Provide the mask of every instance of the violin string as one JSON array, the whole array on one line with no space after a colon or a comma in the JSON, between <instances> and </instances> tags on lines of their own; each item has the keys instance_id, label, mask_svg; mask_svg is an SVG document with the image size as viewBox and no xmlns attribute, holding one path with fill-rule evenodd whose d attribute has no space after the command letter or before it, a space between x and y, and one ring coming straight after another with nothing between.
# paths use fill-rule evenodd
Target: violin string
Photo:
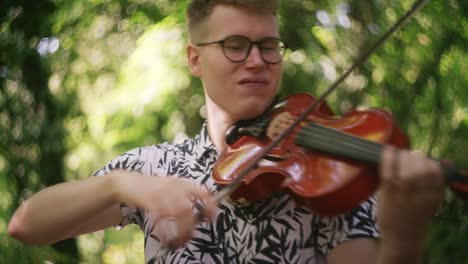
<instances>
[{"instance_id":1,"label":"violin string","mask_svg":"<svg viewBox=\"0 0 468 264\"><path fill-rule=\"evenodd\" d=\"M369 141L364 140L360 138L336 131L336 130L317 126L311 127L309 126L299 134L296 142L302 143L309 147L323 152L327 152L332 154L344 156L348 158L364 161L373 162L377 162L382 146Z\"/></svg>"},{"instance_id":2,"label":"violin string","mask_svg":"<svg viewBox=\"0 0 468 264\"><path fill-rule=\"evenodd\" d=\"M347 158L376 163L380 160L380 155L383 145L354 136L354 135L343 133L337 130L324 127L314 124L308 126L302 130L297 139L296 142L304 144L311 148L315 148L323 152L328 152L332 154L345 156Z\"/></svg>"},{"instance_id":3,"label":"violin string","mask_svg":"<svg viewBox=\"0 0 468 264\"><path fill-rule=\"evenodd\" d=\"M326 152L332 154L338 155L357 160L377 163L380 158L380 154L384 145L377 142L370 141L338 130L313 123L312 123L301 129L296 138L296 143L317 151Z\"/></svg>"},{"instance_id":4,"label":"violin string","mask_svg":"<svg viewBox=\"0 0 468 264\"><path fill-rule=\"evenodd\" d=\"M380 157L385 144L364 139L348 133L343 132L333 128L329 128L315 123L311 123L298 133L296 142L300 145L303 144L303 146L311 149L337 155L354 160L369 162L376 164L380 161ZM445 178L448 183L452 182L456 182L464 184L468 184L468 176L462 173L454 167L448 166L439 160L433 159L434 161L438 162L444 172Z\"/></svg>"},{"instance_id":5,"label":"violin string","mask_svg":"<svg viewBox=\"0 0 468 264\"><path fill-rule=\"evenodd\" d=\"M338 142L342 144L346 144L351 147L355 146L364 150L373 149L371 153L374 154L378 154L378 152L383 146L382 144L359 137L352 134L343 132L333 128L326 127L322 125L312 123L308 126L304 127L297 136L300 140L307 141L310 137L313 141L318 135L322 137L316 141L321 141L332 142L328 144L335 144Z\"/></svg>"},{"instance_id":6,"label":"violin string","mask_svg":"<svg viewBox=\"0 0 468 264\"><path fill-rule=\"evenodd\" d=\"M318 132L324 132L320 134L324 136L333 135L334 139L338 140L338 144L339 143L351 146L352 147L354 146L358 148L360 147L365 150L369 149L371 150L375 148L377 151L381 149L381 145L375 142L364 139L348 133L345 133L336 129L329 128L316 124L312 123L307 126L305 130L308 136L315 134ZM371 154L379 154L374 151L372 151ZM331 143L337 144L337 142L335 141Z\"/></svg>"},{"instance_id":7,"label":"violin string","mask_svg":"<svg viewBox=\"0 0 468 264\"><path fill-rule=\"evenodd\" d=\"M310 149L319 151L334 155L339 155L337 156L347 158L349 159L367 162L377 163L378 161L374 153L370 152L372 151L367 152L360 149L352 148L347 147L349 146L343 146L343 144L340 145L336 144L323 144L327 142L320 141L317 139L314 143L314 141L303 144Z\"/></svg>"}]
</instances>

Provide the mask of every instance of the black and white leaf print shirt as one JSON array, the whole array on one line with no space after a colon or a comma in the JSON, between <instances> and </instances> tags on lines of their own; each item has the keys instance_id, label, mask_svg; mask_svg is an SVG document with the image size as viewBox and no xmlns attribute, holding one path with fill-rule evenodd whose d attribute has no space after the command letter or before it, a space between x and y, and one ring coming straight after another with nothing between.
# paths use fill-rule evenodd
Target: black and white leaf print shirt
<instances>
[{"instance_id":1,"label":"black and white leaf print shirt","mask_svg":"<svg viewBox=\"0 0 468 264\"><path fill-rule=\"evenodd\" d=\"M214 221L201 223L196 226L192 238L184 247L171 251L163 257L157 258L157 254L161 247L157 233L157 228L164 228L164 221L159 221L156 226L142 209L122 204L122 226L132 223L138 224L144 232L145 260L147 264L154 263L324 263L324 256L333 248L344 241L359 237L368 237L375 238L379 236L375 221L375 199L371 198L353 211L336 217L321 218L304 208L297 207L287 193L280 193L266 201L244 206L237 206L226 200L219 205ZM138 171L144 174L163 176L177 176L189 179L215 193L220 190L211 177L211 172L218 155L217 151L209 138L206 122L198 135L180 144L171 144L167 143L135 149L125 153L113 160L93 175L103 175L114 169L122 169Z\"/></svg>"}]
</instances>

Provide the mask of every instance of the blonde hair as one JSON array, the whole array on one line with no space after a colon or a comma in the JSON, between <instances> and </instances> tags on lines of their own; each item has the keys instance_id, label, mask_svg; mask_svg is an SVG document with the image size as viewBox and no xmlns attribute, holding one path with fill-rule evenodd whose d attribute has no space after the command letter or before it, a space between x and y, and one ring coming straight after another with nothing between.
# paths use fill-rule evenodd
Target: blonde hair
<instances>
[{"instance_id":1,"label":"blonde hair","mask_svg":"<svg viewBox=\"0 0 468 264\"><path fill-rule=\"evenodd\" d=\"M190 35L191 39L193 39L195 33L199 27L212 13L215 6L220 5L226 5L233 6L245 9L251 12L262 14L269 14L276 15L278 8L279 4L279 0L192 0L188 6L186 11L186 15L188 27L188 31Z\"/></svg>"}]
</instances>

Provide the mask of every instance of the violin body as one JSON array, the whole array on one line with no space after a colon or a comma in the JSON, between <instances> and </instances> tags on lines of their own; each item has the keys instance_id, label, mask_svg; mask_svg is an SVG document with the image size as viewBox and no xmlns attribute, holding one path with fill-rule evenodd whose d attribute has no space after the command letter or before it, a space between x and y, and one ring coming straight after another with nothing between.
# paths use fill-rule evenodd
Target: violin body
<instances>
[{"instance_id":1,"label":"violin body","mask_svg":"<svg viewBox=\"0 0 468 264\"><path fill-rule=\"evenodd\" d=\"M236 201L258 201L266 199L275 193L288 191L298 205L304 206L321 215L328 216L350 211L372 195L378 186L377 164L370 164L339 157L298 144L298 137L315 137L314 133L304 132L304 128L310 123L319 124L325 127L359 137L372 142L395 145L400 148L408 148L409 144L408 139L395 124L389 112L377 109L364 111L351 111L340 117L334 115L330 109L325 103L321 102L316 109L294 128L293 132L282 141L257 163L257 167L245 176L240 186L232 193L231 198ZM258 156L271 141L263 132L262 136L245 135L241 136L226 149L221 155L213 170L214 180L221 185L229 185L238 175L248 161ZM295 117L299 115L317 99L307 94L294 94L283 99L267 118L273 119L278 115L286 112ZM377 153L376 162L380 159Z\"/></svg>"}]
</instances>

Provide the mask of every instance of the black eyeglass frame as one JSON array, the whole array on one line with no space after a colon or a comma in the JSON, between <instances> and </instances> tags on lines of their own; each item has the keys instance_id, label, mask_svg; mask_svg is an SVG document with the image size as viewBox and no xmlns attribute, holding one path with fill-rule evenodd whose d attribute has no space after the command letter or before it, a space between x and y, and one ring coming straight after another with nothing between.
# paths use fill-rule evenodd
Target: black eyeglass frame
<instances>
[{"instance_id":1,"label":"black eyeglass frame","mask_svg":"<svg viewBox=\"0 0 468 264\"><path fill-rule=\"evenodd\" d=\"M199 47L214 44L220 44L222 48L224 54L226 58L232 62L239 63L237 62L242 62L246 60L250 54L253 47L255 45L257 46L260 52L263 61L268 64L277 64L281 62L285 53L287 46L281 39L274 37L268 37L255 41L250 40L249 38L241 35L231 35L221 40L209 42L202 43L198 43L195 45ZM234 60L227 55L225 45L226 40L231 38L239 38L247 40L250 43L243 59L238 60ZM271 62L266 60L263 53L262 48L262 44L267 40L277 40L279 41L280 57L278 61Z\"/></svg>"}]
</instances>

